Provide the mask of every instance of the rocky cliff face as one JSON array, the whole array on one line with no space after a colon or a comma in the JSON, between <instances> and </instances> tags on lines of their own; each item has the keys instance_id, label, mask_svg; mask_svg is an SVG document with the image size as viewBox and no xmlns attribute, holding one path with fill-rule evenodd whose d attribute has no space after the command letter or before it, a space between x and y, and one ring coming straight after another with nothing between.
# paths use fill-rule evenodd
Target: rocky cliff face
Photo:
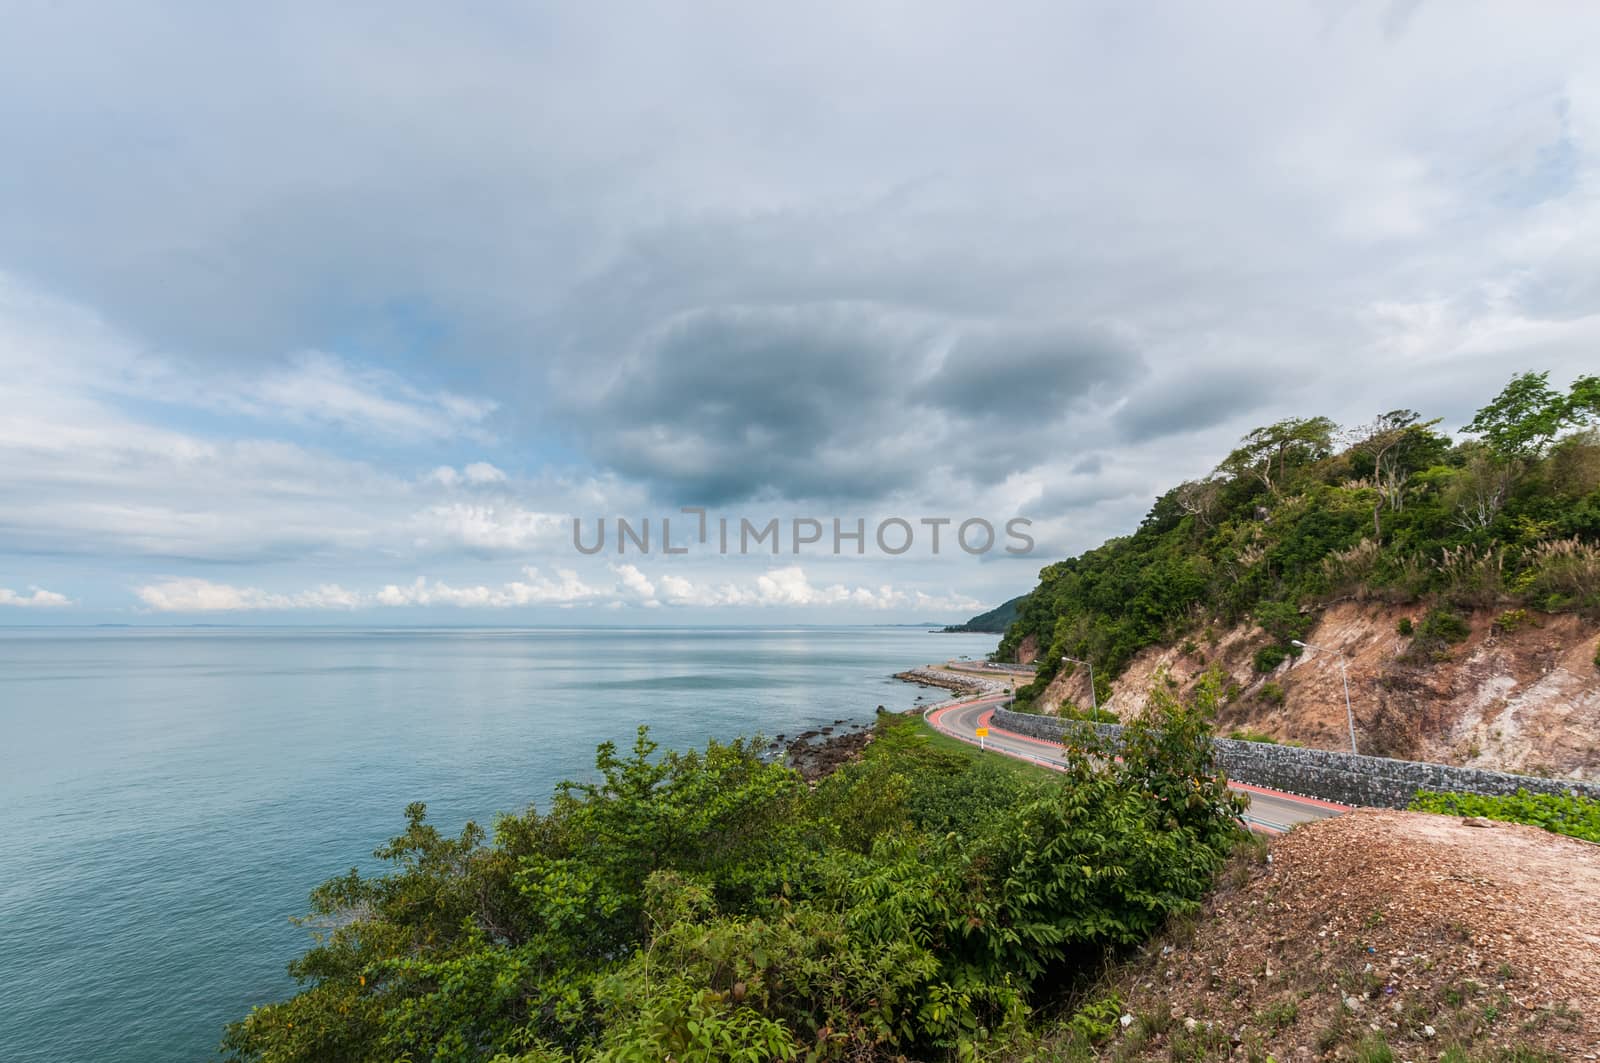
<instances>
[{"instance_id":1,"label":"rocky cliff face","mask_svg":"<svg viewBox=\"0 0 1600 1063\"><path fill-rule=\"evenodd\" d=\"M1038 659L1040 651L1037 637L1030 634L1021 641L1016 656L1016 662L1020 664L1032 664Z\"/></svg>"},{"instance_id":2,"label":"rocky cliff face","mask_svg":"<svg viewBox=\"0 0 1600 1063\"><path fill-rule=\"evenodd\" d=\"M1518 615L1487 611L1472 615L1466 639L1432 654L1415 652L1412 639L1397 633L1402 619L1421 620L1421 610L1347 601L1328 608L1304 641L1322 647L1262 675L1254 670L1253 655L1269 639L1251 624L1205 628L1180 644L1143 651L1114 685L1111 698L1104 704L1126 720L1140 712L1147 691L1163 670L1182 688L1189 688L1208 667L1219 667L1229 679L1231 696L1219 715L1218 731L1248 730L1313 747L1347 750L1349 741L1339 661L1348 671L1358 748L1364 753L1522 773L1600 780L1600 671L1595 662L1600 624L1574 616ZM1076 675L1056 678L1037 704L1051 712L1064 701L1087 706L1090 692L1082 669Z\"/></svg>"}]
</instances>

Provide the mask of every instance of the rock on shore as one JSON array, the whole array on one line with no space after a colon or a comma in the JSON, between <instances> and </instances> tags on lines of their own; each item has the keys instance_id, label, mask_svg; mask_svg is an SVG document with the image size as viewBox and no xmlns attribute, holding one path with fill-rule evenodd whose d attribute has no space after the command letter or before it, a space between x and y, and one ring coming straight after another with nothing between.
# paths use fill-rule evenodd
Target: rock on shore
<instances>
[{"instance_id":1,"label":"rock on shore","mask_svg":"<svg viewBox=\"0 0 1600 1063\"><path fill-rule=\"evenodd\" d=\"M1005 682L978 676L925 667L921 667L897 673L892 677L905 681L946 690L959 694L973 694L1008 693L1011 687Z\"/></svg>"}]
</instances>

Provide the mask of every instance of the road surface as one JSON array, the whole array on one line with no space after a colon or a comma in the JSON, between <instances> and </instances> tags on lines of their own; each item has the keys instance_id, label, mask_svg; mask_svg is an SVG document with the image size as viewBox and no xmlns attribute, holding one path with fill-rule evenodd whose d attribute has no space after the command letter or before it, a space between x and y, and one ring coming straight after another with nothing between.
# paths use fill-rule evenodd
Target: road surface
<instances>
[{"instance_id":1,"label":"road surface","mask_svg":"<svg viewBox=\"0 0 1600 1063\"><path fill-rule=\"evenodd\" d=\"M925 715L928 723L940 732L973 744L980 743L975 730L987 726L989 733L982 743L988 750L1050 766L1064 764L1065 755L1059 743L1035 738L995 727L990 720L995 708L1008 700L1006 696L991 696L931 709ZM1339 814L1348 810L1346 806L1231 781L1231 787L1249 798L1250 804L1244 818L1251 828L1264 833L1282 833L1297 824Z\"/></svg>"}]
</instances>

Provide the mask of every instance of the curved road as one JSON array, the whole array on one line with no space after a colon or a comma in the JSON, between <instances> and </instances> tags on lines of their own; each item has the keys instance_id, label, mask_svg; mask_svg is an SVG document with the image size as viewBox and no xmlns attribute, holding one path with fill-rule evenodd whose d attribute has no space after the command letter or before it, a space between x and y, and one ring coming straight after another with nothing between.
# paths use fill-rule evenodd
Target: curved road
<instances>
[{"instance_id":1,"label":"curved road","mask_svg":"<svg viewBox=\"0 0 1600 1063\"><path fill-rule=\"evenodd\" d=\"M1064 763L1065 757L1061 744L994 727L990 719L995 708L1009 700L1007 695L992 695L974 700L935 707L924 712L926 721L939 732L975 745L979 744L976 728L987 727L990 735L982 741L985 748L1002 754L1056 768ZM1348 810L1347 806L1231 781L1230 786L1251 800L1244 817L1251 829L1266 833L1282 833L1296 824L1340 814Z\"/></svg>"}]
</instances>

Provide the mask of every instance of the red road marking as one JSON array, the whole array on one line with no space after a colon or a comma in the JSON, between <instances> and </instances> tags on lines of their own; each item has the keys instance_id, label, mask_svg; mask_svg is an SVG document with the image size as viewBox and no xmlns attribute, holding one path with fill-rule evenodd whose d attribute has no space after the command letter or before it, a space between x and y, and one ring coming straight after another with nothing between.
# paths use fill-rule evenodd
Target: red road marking
<instances>
[{"instance_id":1,"label":"red road marking","mask_svg":"<svg viewBox=\"0 0 1600 1063\"><path fill-rule=\"evenodd\" d=\"M1292 793L1254 785L1230 779L1229 786L1235 788L1268 796L1282 798L1298 803L1342 812L1350 810L1354 807Z\"/></svg>"},{"instance_id":2,"label":"red road marking","mask_svg":"<svg viewBox=\"0 0 1600 1063\"><path fill-rule=\"evenodd\" d=\"M997 731L1002 734L1019 740L1028 742L1054 749L1059 749L1063 747L1060 742L1052 742L1012 731L1008 729L995 727L989 722L992 718L994 709L980 715L977 725L990 727L991 731Z\"/></svg>"}]
</instances>

